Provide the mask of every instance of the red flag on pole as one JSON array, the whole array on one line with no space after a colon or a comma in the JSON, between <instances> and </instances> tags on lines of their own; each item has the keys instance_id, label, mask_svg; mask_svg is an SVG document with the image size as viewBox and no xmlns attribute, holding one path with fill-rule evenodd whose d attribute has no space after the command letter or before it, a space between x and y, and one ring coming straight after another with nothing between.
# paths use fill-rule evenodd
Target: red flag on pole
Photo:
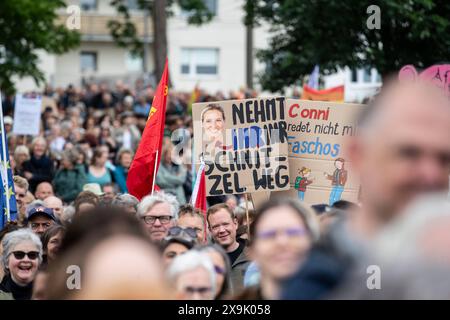
<instances>
[{"instance_id":1,"label":"red flag on pole","mask_svg":"<svg viewBox=\"0 0 450 320\"><path fill-rule=\"evenodd\" d=\"M191 198L190 203L194 208L201 210L204 216L205 225L204 230L204 240L207 236L207 221L206 216L207 204L206 195L207 197L206 191L205 170L205 166L204 162L202 162L197 173L196 180L193 190Z\"/></svg>"},{"instance_id":2,"label":"red flag on pole","mask_svg":"<svg viewBox=\"0 0 450 320\"><path fill-rule=\"evenodd\" d=\"M197 175L196 180L192 194L191 201L190 200L191 204L194 208L200 209L203 213L206 213L207 207L206 194L205 171L205 167L204 163L202 163L199 168Z\"/></svg>"},{"instance_id":3,"label":"red flag on pole","mask_svg":"<svg viewBox=\"0 0 450 320\"><path fill-rule=\"evenodd\" d=\"M166 104L168 92L168 62L166 58L164 70L156 91L152 104L144 131L139 145L130 168L127 179L128 192L140 200L145 196L159 189L155 184L155 180L160 161L161 155L162 142L164 135L164 131L166 111Z\"/></svg>"}]
</instances>

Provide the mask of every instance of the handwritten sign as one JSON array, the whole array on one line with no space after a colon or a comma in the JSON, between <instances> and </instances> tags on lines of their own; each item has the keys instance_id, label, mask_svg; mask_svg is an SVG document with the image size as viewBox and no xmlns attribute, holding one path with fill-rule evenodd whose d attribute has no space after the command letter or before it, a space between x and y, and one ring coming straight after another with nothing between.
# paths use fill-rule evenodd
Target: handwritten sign
<instances>
[{"instance_id":1,"label":"handwritten sign","mask_svg":"<svg viewBox=\"0 0 450 320\"><path fill-rule=\"evenodd\" d=\"M286 127L286 100L282 97L222 101L211 103L199 103L193 104L195 157L197 165L202 158L205 163L206 187L209 195L236 194L289 189L288 141Z\"/></svg>"},{"instance_id":2,"label":"handwritten sign","mask_svg":"<svg viewBox=\"0 0 450 320\"><path fill-rule=\"evenodd\" d=\"M40 120L42 99L41 96L30 96L30 97L20 94L16 94L15 105L14 120L13 129L13 133L17 135L31 135L35 136L39 134L40 126Z\"/></svg>"},{"instance_id":3,"label":"handwritten sign","mask_svg":"<svg viewBox=\"0 0 450 320\"><path fill-rule=\"evenodd\" d=\"M356 133L356 116L362 109L363 105L341 103L286 99L286 116L289 152L290 181L291 185L290 195L310 204L327 203L331 205L341 199L356 201L358 196L359 184L358 178L352 172L351 163L346 159L343 151L346 138Z\"/></svg>"}]
</instances>

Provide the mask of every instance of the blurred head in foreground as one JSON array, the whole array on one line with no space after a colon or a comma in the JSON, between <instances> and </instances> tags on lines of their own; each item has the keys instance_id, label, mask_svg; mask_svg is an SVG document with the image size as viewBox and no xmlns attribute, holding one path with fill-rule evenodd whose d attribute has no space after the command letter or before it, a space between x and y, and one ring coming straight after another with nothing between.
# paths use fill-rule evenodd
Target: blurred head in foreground
<instances>
[{"instance_id":1,"label":"blurred head in foreground","mask_svg":"<svg viewBox=\"0 0 450 320\"><path fill-rule=\"evenodd\" d=\"M293 275L304 261L313 242L318 239L319 226L313 213L299 203L296 199L279 199L271 200L263 205L260 209L253 222L251 230L251 256L258 265L261 273L260 288L260 294L266 299L278 299L282 281Z\"/></svg>"},{"instance_id":2,"label":"blurred head in foreground","mask_svg":"<svg viewBox=\"0 0 450 320\"><path fill-rule=\"evenodd\" d=\"M213 264L209 256L205 253L193 250L178 256L174 259L167 272L167 276L176 293L176 299L183 300L213 300L215 296L216 277Z\"/></svg>"},{"instance_id":3,"label":"blurred head in foreground","mask_svg":"<svg viewBox=\"0 0 450 320\"><path fill-rule=\"evenodd\" d=\"M75 218L73 224L68 228L67 233L62 245L62 256L50 267L48 284L49 290L48 299L165 299L170 298L164 282L164 277L161 257L157 249L149 240L145 231L135 217L121 209L104 207Z\"/></svg>"},{"instance_id":4,"label":"blurred head in foreground","mask_svg":"<svg viewBox=\"0 0 450 320\"><path fill-rule=\"evenodd\" d=\"M347 158L352 164L353 170L361 178L361 198L364 215L373 227L384 225L392 219L414 199L419 195L430 192L443 192L449 189L450 160L450 112L449 101L439 89L434 86L423 83L404 83L392 82L385 84L381 92L363 112L360 116L357 135L348 139Z\"/></svg>"}]
</instances>

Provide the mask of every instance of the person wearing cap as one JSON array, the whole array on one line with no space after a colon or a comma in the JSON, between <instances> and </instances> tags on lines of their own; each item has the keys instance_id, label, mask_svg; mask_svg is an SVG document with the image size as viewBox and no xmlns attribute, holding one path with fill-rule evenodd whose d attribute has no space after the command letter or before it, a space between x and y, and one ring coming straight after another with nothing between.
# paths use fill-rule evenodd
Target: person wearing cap
<instances>
[{"instance_id":1,"label":"person wearing cap","mask_svg":"<svg viewBox=\"0 0 450 320\"><path fill-rule=\"evenodd\" d=\"M31 209L28 213L27 220L27 224L30 229L36 234L40 236L51 226L55 223L56 219L52 209L43 206L39 206Z\"/></svg>"}]
</instances>

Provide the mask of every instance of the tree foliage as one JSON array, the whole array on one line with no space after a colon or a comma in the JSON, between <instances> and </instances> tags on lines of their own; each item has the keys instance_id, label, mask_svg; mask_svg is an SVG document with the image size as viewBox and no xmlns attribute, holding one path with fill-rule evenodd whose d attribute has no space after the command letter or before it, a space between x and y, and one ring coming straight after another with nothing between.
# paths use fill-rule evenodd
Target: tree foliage
<instances>
[{"instance_id":1,"label":"tree foliage","mask_svg":"<svg viewBox=\"0 0 450 320\"><path fill-rule=\"evenodd\" d=\"M78 32L69 30L63 25L57 23L57 9L65 7L64 1L60 0L0 0L0 88L7 93L11 93L15 90L14 85L12 80L14 76L22 77L31 76L38 85L45 80L44 75L38 67L39 60L36 50L41 49L49 53L62 54L75 47L79 44L80 37Z\"/></svg>"},{"instance_id":2,"label":"tree foliage","mask_svg":"<svg viewBox=\"0 0 450 320\"><path fill-rule=\"evenodd\" d=\"M264 89L278 91L301 80L313 70L314 65L319 64L322 74L334 73L339 67L374 67L384 76L397 71L405 64L413 64L420 68L448 60L450 51L450 0L402 0L398 1L382 0L372 0L368 1L352 0L256 0L250 13L257 23L264 22L270 24L271 34L268 48L258 52L257 56L266 66L266 70L258 77ZM370 5L377 5L380 9L381 29L371 29L367 28L367 21L371 14L366 11ZM253 21L248 17L246 21Z\"/></svg>"}]
</instances>

